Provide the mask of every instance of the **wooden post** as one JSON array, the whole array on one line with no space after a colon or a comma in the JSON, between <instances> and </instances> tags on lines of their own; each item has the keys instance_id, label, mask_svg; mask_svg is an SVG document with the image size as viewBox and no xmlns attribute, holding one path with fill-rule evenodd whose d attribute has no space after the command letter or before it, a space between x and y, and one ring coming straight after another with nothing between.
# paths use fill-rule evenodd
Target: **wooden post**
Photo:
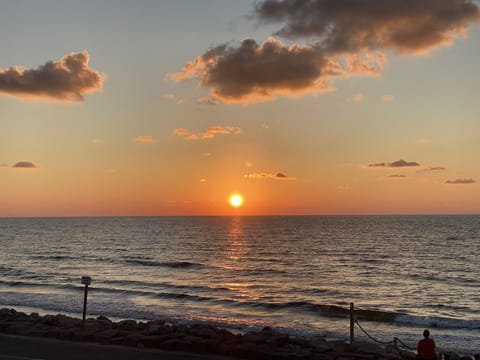
<instances>
[{"instance_id":1,"label":"wooden post","mask_svg":"<svg viewBox=\"0 0 480 360\"><path fill-rule=\"evenodd\" d=\"M353 344L354 340L354 303L350 303L350 343Z\"/></svg>"},{"instance_id":2,"label":"wooden post","mask_svg":"<svg viewBox=\"0 0 480 360\"><path fill-rule=\"evenodd\" d=\"M91 283L91 278L88 276L82 276L81 281L81 283L85 285L84 297L83 312L82 324L81 326L83 330L85 326L86 316L87 300L88 292L88 287Z\"/></svg>"},{"instance_id":3,"label":"wooden post","mask_svg":"<svg viewBox=\"0 0 480 360\"><path fill-rule=\"evenodd\" d=\"M85 327L86 315L87 302L88 290L88 284L85 284L84 298L83 309L82 327L83 328Z\"/></svg>"}]
</instances>

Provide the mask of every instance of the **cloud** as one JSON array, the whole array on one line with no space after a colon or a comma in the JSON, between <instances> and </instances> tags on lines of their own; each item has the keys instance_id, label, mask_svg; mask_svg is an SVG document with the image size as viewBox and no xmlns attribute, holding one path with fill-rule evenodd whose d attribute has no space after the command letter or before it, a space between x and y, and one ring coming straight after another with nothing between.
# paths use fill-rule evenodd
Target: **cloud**
<instances>
[{"instance_id":1,"label":"cloud","mask_svg":"<svg viewBox=\"0 0 480 360\"><path fill-rule=\"evenodd\" d=\"M163 98L174 103L178 105L182 104L184 101L183 99L174 94L165 94L164 93Z\"/></svg>"},{"instance_id":2,"label":"cloud","mask_svg":"<svg viewBox=\"0 0 480 360\"><path fill-rule=\"evenodd\" d=\"M408 176L401 174L390 174L392 175L388 175L385 177L390 178L405 178Z\"/></svg>"},{"instance_id":3,"label":"cloud","mask_svg":"<svg viewBox=\"0 0 480 360\"><path fill-rule=\"evenodd\" d=\"M453 43L454 38L464 35L469 25L480 19L479 7L471 0L428 0L416 1L394 0L385 1L371 0L356 1L352 0L265 0L256 2L253 15L264 23L281 23L281 28L275 35L291 39L305 38L314 39L330 53L339 53L378 50L391 50L401 53L415 54L427 52L436 47Z\"/></svg>"},{"instance_id":4,"label":"cloud","mask_svg":"<svg viewBox=\"0 0 480 360\"><path fill-rule=\"evenodd\" d=\"M262 180L266 179L281 180L285 181L285 180L289 181L296 180L296 178L285 175L287 174L281 173L249 173L251 174L246 174L245 173L244 178L251 180Z\"/></svg>"},{"instance_id":5,"label":"cloud","mask_svg":"<svg viewBox=\"0 0 480 360\"><path fill-rule=\"evenodd\" d=\"M475 183L477 182L473 179L456 179L452 180L448 180L444 183L449 184L470 184Z\"/></svg>"},{"instance_id":6,"label":"cloud","mask_svg":"<svg viewBox=\"0 0 480 360\"><path fill-rule=\"evenodd\" d=\"M267 24L279 24L280 28L274 35L285 39L302 41L311 45L293 44L289 46L272 37L260 44L252 39L243 39L238 47L224 44L211 48L185 65L181 72L170 74L170 78L177 82L193 79L197 81L200 88L210 88L210 94L198 100L199 103L214 105L222 103L245 104L273 100L279 95L295 97L307 94L316 94L334 90L331 84L332 80L356 75L379 76L388 58L382 52L390 51L409 54L423 54L437 47L452 44L456 37L464 36L471 24L480 20L480 8L471 0L390 0L386 1L372 0L257 0L254 5L252 18ZM387 95L383 101L390 101L394 98Z\"/></svg>"},{"instance_id":7,"label":"cloud","mask_svg":"<svg viewBox=\"0 0 480 360\"><path fill-rule=\"evenodd\" d=\"M420 166L420 164L416 162L409 162L401 159L390 163L381 162L383 163L377 163L369 164L368 167L385 167L390 168L407 167Z\"/></svg>"},{"instance_id":8,"label":"cloud","mask_svg":"<svg viewBox=\"0 0 480 360\"><path fill-rule=\"evenodd\" d=\"M197 133L191 133L188 129L178 128L174 130L175 135L183 136L185 140L200 140L211 139L218 135L233 135L231 134L237 135L242 133L241 128L237 127L229 126L213 126L208 128L205 132Z\"/></svg>"},{"instance_id":9,"label":"cloud","mask_svg":"<svg viewBox=\"0 0 480 360\"><path fill-rule=\"evenodd\" d=\"M51 99L59 101L74 102L78 102L83 101L84 95L101 90L106 76L92 69L88 66L89 60L89 55L87 51L82 52L74 53L65 56L56 62L50 61L42 65L35 69L23 69L17 66L6 69L0 69L0 93L26 99L38 98Z\"/></svg>"},{"instance_id":10,"label":"cloud","mask_svg":"<svg viewBox=\"0 0 480 360\"><path fill-rule=\"evenodd\" d=\"M0 162L0 167L8 167L8 164Z\"/></svg>"},{"instance_id":11,"label":"cloud","mask_svg":"<svg viewBox=\"0 0 480 360\"><path fill-rule=\"evenodd\" d=\"M360 92L358 93L357 93L350 98L347 99L347 102L357 102L357 103L361 102L366 99L366 95Z\"/></svg>"},{"instance_id":12,"label":"cloud","mask_svg":"<svg viewBox=\"0 0 480 360\"><path fill-rule=\"evenodd\" d=\"M382 101L386 102L390 102L394 100L394 96L392 95L383 95L382 97Z\"/></svg>"},{"instance_id":13,"label":"cloud","mask_svg":"<svg viewBox=\"0 0 480 360\"><path fill-rule=\"evenodd\" d=\"M444 167L440 166L437 166L433 167L428 167L418 171L419 172L431 172L440 171L444 171L447 169Z\"/></svg>"},{"instance_id":14,"label":"cloud","mask_svg":"<svg viewBox=\"0 0 480 360\"><path fill-rule=\"evenodd\" d=\"M270 38L260 45L254 39L243 39L238 47L225 44L212 48L185 65L182 71L178 73L170 74L172 80L179 82L189 79L197 79L199 88L211 88L210 95L197 101L214 105L220 103L230 103L245 104L273 100L279 95L294 97L306 94L314 94L334 90L330 82L334 78L355 76L359 75L378 76L382 71L386 58L383 54L377 53L345 54L341 57L329 56L321 47L308 45L296 45L286 46L281 41Z\"/></svg>"},{"instance_id":15,"label":"cloud","mask_svg":"<svg viewBox=\"0 0 480 360\"><path fill-rule=\"evenodd\" d=\"M432 143L433 142L429 139L421 138L422 139L418 139L414 142L417 144L422 145L427 145Z\"/></svg>"},{"instance_id":16,"label":"cloud","mask_svg":"<svg viewBox=\"0 0 480 360\"><path fill-rule=\"evenodd\" d=\"M102 144L106 142L102 139L94 139L91 141L95 144Z\"/></svg>"},{"instance_id":17,"label":"cloud","mask_svg":"<svg viewBox=\"0 0 480 360\"><path fill-rule=\"evenodd\" d=\"M134 141L142 143L153 143L154 141L153 137L151 136L146 136L140 135L142 136L137 136L134 140Z\"/></svg>"},{"instance_id":18,"label":"cloud","mask_svg":"<svg viewBox=\"0 0 480 360\"><path fill-rule=\"evenodd\" d=\"M34 168L38 168L38 167L35 163L27 161L21 161L16 163L11 167L16 168L25 168L29 169Z\"/></svg>"}]
</instances>

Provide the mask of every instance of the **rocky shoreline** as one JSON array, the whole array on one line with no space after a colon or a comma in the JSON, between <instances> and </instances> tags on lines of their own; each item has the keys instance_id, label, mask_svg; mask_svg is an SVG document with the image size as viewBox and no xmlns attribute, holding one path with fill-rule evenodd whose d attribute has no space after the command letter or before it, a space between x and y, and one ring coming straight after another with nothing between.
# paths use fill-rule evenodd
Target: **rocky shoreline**
<instances>
[{"instance_id":1,"label":"rocky shoreline","mask_svg":"<svg viewBox=\"0 0 480 360\"><path fill-rule=\"evenodd\" d=\"M397 349L393 347L383 347L368 343L359 343L349 344L342 341L330 341L323 338L305 338L289 336L267 327L260 331L241 334L235 334L226 330L203 324L184 325L180 324L170 324L160 320L143 322L132 320L126 320L115 322L103 316L87 319L84 328L80 319L59 314L42 316L37 313L28 314L11 309L0 309L0 333L49 338L64 340L147 348L203 354L221 355L235 358L252 359L292 359L345 360L349 359L366 360L414 360L416 355L414 352ZM448 360L473 360L472 357L449 353L444 357Z\"/></svg>"}]
</instances>

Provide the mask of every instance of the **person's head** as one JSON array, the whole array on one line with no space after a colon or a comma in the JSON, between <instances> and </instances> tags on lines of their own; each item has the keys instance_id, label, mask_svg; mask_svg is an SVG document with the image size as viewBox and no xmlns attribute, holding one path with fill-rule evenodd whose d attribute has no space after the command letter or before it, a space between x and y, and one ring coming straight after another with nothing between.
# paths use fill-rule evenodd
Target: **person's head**
<instances>
[{"instance_id":1,"label":"person's head","mask_svg":"<svg viewBox=\"0 0 480 360\"><path fill-rule=\"evenodd\" d=\"M423 335L425 339L429 338L430 334L429 330L425 329L427 330L424 330Z\"/></svg>"}]
</instances>

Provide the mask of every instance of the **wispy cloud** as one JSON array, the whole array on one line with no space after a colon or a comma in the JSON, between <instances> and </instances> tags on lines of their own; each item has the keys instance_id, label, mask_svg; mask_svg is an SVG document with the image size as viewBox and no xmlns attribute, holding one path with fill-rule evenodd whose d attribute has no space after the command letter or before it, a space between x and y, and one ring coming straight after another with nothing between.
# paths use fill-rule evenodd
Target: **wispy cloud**
<instances>
[{"instance_id":1,"label":"wispy cloud","mask_svg":"<svg viewBox=\"0 0 480 360\"><path fill-rule=\"evenodd\" d=\"M387 102L392 102L394 100L394 96L392 95L383 95L382 97L382 101Z\"/></svg>"},{"instance_id":2,"label":"wispy cloud","mask_svg":"<svg viewBox=\"0 0 480 360\"><path fill-rule=\"evenodd\" d=\"M163 98L174 103L178 105L182 104L184 101L183 99L174 94L170 94L172 93L168 94L164 94L163 97Z\"/></svg>"},{"instance_id":3,"label":"wispy cloud","mask_svg":"<svg viewBox=\"0 0 480 360\"><path fill-rule=\"evenodd\" d=\"M0 69L0 93L26 99L52 99L57 101L72 102L78 102L83 101L84 95L101 90L106 76L89 67L89 55L87 51L82 52L72 53L55 62L51 61L34 69L24 69L17 66L11 67L4 70Z\"/></svg>"},{"instance_id":4,"label":"wispy cloud","mask_svg":"<svg viewBox=\"0 0 480 360\"><path fill-rule=\"evenodd\" d=\"M102 139L94 139L91 141L95 144L102 144L106 142Z\"/></svg>"},{"instance_id":5,"label":"wispy cloud","mask_svg":"<svg viewBox=\"0 0 480 360\"><path fill-rule=\"evenodd\" d=\"M140 135L135 138L134 141L141 143L153 143L154 141L153 137L152 136L148 136Z\"/></svg>"},{"instance_id":6,"label":"wispy cloud","mask_svg":"<svg viewBox=\"0 0 480 360\"><path fill-rule=\"evenodd\" d=\"M430 172L445 171L446 169L445 167L439 166L435 166L433 167L427 167L418 171L419 172Z\"/></svg>"},{"instance_id":7,"label":"wispy cloud","mask_svg":"<svg viewBox=\"0 0 480 360\"><path fill-rule=\"evenodd\" d=\"M270 179L275 180L292 181L297 179L294 177L287 176L286 174L282 173L250 173L244 175L244 178L251 180L261 180Z\"/></svg>"},{"instance_id":8,"label":"wispy cloud","mask_svg":"<svg viewBox=\"0 0 480 360\"><path fill-rule=\"evenodd\" d=\"M38 168L38 164L37 166L35 163L28 161L21 161L16 163L11 167L16 168L23 168L27 169Z\"/></svg>"},{"instance_id":9,"label":"wispy cloud","mask_svg":"<svg viewBox=\"0 0 480 360\"><path fill-rule=\"evenodd\" d=\"M394 179L397 178L405 178L408 176L401 174L390 174L392 175L388 175L385 177Z\"/></svg>"},{"instance_id":10,"label":"wispy cloud","mask_svg":"<svg viewBox=\"0 0 480 360\"><path fill-rule=\"evenodd\" d=\"M347 99L347 102L356 102L358 103L364 101L366 99L366 95L360 92L355 94L352 97Z\"/></svg>"},{"instance_id":11,"label":"wispy cloud","mask_svg":"<svg viewBox=\"0 0 480 360\"><path fill-rule=\"evenodd\" d=\"M368 164L368 167L392 168L405 167L411 167L420 166L420 164L416 162L406 161L402 159L389 163L387 163L383 162L379 163Z\"/></svg>"},{"instance_id":12,"label":"wispy cloud","mask_svg":"<svg viewBox=\"0 0 480 360\"><path fill-rule=\"evenodd\" d=\"M444 183L449 184L472 184L477 182L473 179L469 178L465 179L460 179L448 180Z\"/></svg>"},{"instance_id":13,"label":"wispy cloud","mask_svg":"<svg viewBox=\"0 0 480 360\"><path fill-rule=\"evenodd\" d=\"M173 131L177 135L184 137L185 140L202 140L211 139L218 135L236 135L241 134L242 130L238 127L228 126L211 126L206 131L198 133L191 133L188 129L178 128Z\"/></svg>"},{"instance_id":14,"label":"wispy cloud","mask_svg":"<svg viewBox=\"0 0 480 360\"><path fill-rule=\"evenodd\" d=\"M429 139L421 138L415 141L416 144L423 145L427 145L432 143L433 142Z\"/></svg>"}]
</instances>

